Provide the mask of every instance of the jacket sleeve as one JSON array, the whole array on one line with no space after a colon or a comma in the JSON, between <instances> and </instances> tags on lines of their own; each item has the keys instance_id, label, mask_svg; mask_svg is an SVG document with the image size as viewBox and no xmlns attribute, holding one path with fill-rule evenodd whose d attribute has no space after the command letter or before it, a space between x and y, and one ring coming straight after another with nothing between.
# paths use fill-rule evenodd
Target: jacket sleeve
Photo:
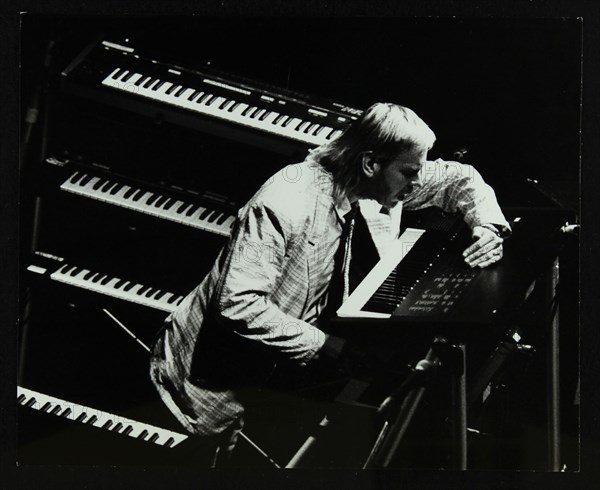
<instances>
[{"instance_id":1,"label":"jacket sleeve","mask_svg":"<svg viewBox=\"0 0 600 490\"><path fill-rule=\"evenodd\" d=\"M325 334L315 327L283 312L270 300L276 288L284 287L292 294L296 293L301 301L306 287L305 280L291 273L282 278L286 256L286 250L293 238L292 220L277 212L263 201L254 200L240 214L238 225L231 240L213 300L213 310L219 323L232 328L236 334L263 344L288 359L304 366L325 343Z\"/></svg>"},{"instance_id":2,"label":"jacket sleeve","mask_svg":"<svg viewBox=\"0 0 600 490\"><path fill-rule=\"evenodd\" d=\"M512 232L498 204L494 190L485 182L480 174L473 166L454 162L449 162L440 159L433 161L427 161L423 166L413 192L407 196L404 202L404 209L416 209L427 206L436 206L453 213L459 211L463 214L465 222L472 228L484 224L492 224L499 228L503 236L508 235Z\"/></svg>"}]
</instances>

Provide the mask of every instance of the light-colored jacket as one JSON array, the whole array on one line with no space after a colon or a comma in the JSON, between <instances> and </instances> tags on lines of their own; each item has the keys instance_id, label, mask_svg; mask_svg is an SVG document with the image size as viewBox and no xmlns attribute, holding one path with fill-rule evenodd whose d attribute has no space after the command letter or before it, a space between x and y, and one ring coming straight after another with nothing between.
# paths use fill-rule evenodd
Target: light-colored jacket
<instances>
[{"instance_id":1,"label":"light-colored jacket","mask_svg":"<svg viewBox=\"0 0 600 490\"><path fill-rule=\"evenodd\" d=\"M213 268L200 285L191 292L165 323L155 342L152 353L150 375L163 400L186 429L193 434L208 435L221 432L242 414L244 409L238 395L238 382L244 378L250 383L268 375L278 358L301 366L309 361L326 341L323 332L307 321L316 299L315 294L328 284L333 270L332 250L336 250L342 231L343 215L350 207L349 202L334 202L332 177L320 165L309 158L304 162L286 167L269 179L240 211L229 241L219 255ZM419 185L404 203L405 209L436 205L449 211L461 211L470 227L490 222L508 229L493 192L473 167L439 160L424 164ZM378 224L370 225L371 234Z\"/></svg>"}]
</instances>

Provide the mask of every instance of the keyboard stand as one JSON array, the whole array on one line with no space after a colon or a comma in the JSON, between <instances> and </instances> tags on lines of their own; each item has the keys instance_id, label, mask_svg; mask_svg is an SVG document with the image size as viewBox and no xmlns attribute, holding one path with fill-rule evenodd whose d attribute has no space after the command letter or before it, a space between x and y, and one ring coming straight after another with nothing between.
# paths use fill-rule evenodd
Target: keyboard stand
<instances>
[{"instance_id":1,"label":"keyboard stand","mask_svg":"<svg viewBox=\"0 0 600 490\"><path fill-rule=\"evenodd\" d=\"M377 439L362 469L373 468L384 468L388 467L410 423L418 408L426 389L432 384L435 373L441 368L449 370L451 377L452 399L451 403L452 439L452 469L467 470L467 422L466 371L466 349L464 344L453 345L448 343L444 337L437 337L425 358L418 362L414 371L401 386L386 399L379 408L379 412L386 417L385 421Z\"/></svg>"}]
</instances>

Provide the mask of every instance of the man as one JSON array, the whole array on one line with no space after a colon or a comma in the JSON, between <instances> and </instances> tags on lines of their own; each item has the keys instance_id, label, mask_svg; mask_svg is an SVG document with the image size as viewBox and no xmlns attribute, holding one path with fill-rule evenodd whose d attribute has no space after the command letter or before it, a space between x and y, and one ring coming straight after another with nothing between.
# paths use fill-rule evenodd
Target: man
<instances>
[{"instance_id":1,"label":"man","mask_svg":"<svg viewBox=\"0 0 600 490\"><path fill-rule=\"evenodd\" d=\"M379 254L383 254L398 235L402 208L437 206L451 212L460 211L472 231L474 242L463 254L470 267L486 267L502 257L502 236L511 232L492 191L473 167L452 162L425 160L435 140L434 132L411 110L397 105L380 103L372 106L337 139L312 151L302 163L286 167L267 181L241 210L229 241L219 255L213 268L201 284L190 293L165 323L154 345L151 366L151 377L164 401L188 432L207 437L224 452L235 444L235 436L242 427L245 387L260 384L272 375L278 363L304 366L327 349L326 336L319 327L325 320L336 253L343 246L345 259L349 257L348 239L341 239L357 203Z\"/></svg>"}]
</instances>

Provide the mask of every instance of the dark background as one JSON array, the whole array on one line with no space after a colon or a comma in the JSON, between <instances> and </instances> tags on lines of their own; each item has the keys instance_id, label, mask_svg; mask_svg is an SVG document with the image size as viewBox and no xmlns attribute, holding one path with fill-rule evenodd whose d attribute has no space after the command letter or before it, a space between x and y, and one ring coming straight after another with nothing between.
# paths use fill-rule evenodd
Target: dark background
<instances>
[{"instance_id":1,"label":"dark background","mask_svg":"<svg viewBox=\"0 0 600 490\"><path fill-rule=\"evenodd\" d=\"M377 100L388 100L405 104L415 109L436 131L439 140L431 155L445 155L459 145L469 147L469 158L492 183L515 182L525 175L544 180L559 180L571 188L577 183L579 153L580 25L577 20L489 19L463 20L437 19L353 19L327 18L322 20L230 18L201 23L201 28L176 20L154 19L98 18L33 16L23 22L22 67L22 101L26 103L38 74L39 62L48 39L58 39L63 46L56 54L57 68L80 48L95 30L130 34L138 33L182 59L207 60L250 76L334 99L361 108ZM384 477L373 475L358 480L372 486L417 482L427 488L459 488L464 480L454 475L440 483L439 475L395 473ZM495 474L474 476L503 489L541 481L529 475ZM65 471L72 484L90 485L89 472L75 473ZM306 474L305 481L315 482L324 477L332 484L340 474ZM232 486L241 486L249 475L234 475ZM556 474L550 486L557 488L566 481ZM515 194L509 187L496 188L509 198ZM38 481L41 474L32 472L24 481ZM282 483L282 478L266 478L271 484ZM177 481L184 481L192 475L180 473ZM357 483L346 474L342 481ZM391 29L381 29L382 24L389 24ZM589 115L594 104L586 105ZM125 481L135 481L132 473ZM577 195L577 188L568 195Z\"/></svg>"}]
</instances>

